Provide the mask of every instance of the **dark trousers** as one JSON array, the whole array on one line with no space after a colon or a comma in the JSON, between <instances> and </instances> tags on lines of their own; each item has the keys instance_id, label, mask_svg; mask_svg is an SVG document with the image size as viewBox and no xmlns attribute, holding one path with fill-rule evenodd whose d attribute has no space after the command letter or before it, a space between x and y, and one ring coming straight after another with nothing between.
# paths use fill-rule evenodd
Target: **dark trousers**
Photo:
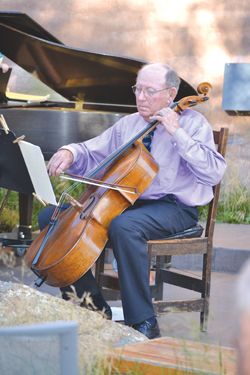
<instances>
[{"instance_id":1,"label":"dark trousers","mask_svg":"<svg viewBox=\"0 0 250 375\"><path fill-rule=\"evenodd\" d=\"M191 227L197 223L198 217L197 209L194 207L189 207L177 201L173 195L168 195L158 200L139 200L133 205L112 221L109 228L109 242L112 248L117 262L122 301L125 323L130 325L139 323L155 315L154 314L148 276L148 264L147 241L150 239L159 239ZM86 291L92 294L97 293L99 289L91 272L89 270L85 275L78 280L74 285L79 297ZM52 210L51 208L47 208L39 214L39 224L41 229L48 223ZM60 288L63 293L65 288Z\"/></svg>"}]
</instances>

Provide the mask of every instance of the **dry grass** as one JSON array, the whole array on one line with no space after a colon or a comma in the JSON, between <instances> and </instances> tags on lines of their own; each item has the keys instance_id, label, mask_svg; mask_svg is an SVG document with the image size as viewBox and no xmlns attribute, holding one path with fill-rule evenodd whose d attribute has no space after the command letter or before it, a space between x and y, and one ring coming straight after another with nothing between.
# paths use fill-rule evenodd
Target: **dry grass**
<instances>
[{"instance_id":1,"label":"dry grass","mask_svg":"<svg viewBox=\"0 0 250 375\"><path fill-rule=\"evenodd\" d=\"M85 369L86 374L98 374L97 368L105 368L105 372L99 372L100 374L105 373L109 375L111 366L110 361L105 361L111 352L113 347L118 345L126 339L127 342L136 342L146 340L144 336L135 331L131 328L105 319L99 314L77 305L48 294L40 292L23 284L9 283L0 281L0 323L2 327L7 326L13 326L27 324L35 324L44 322L63 321L74 321L78 323L78 335L79 369Z\"/></svg>"}]
</instances>

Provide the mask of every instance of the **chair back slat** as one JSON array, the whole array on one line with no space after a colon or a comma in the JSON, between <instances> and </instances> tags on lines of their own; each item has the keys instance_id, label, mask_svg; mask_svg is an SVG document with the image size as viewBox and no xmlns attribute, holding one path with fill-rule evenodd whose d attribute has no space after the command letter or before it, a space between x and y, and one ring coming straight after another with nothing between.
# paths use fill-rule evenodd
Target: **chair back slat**
<instances>
[{"instance_id":1,"label":"chair back slat","mask_svg":"<svg viewBox=\"0 0 250 375\"><path fill-rule=\"evenodd\" d=\"M214 196L208 207L208 213L205 232L205 236L208 237L208 241L212 241L217 212L218 202L219 201L220 189L221 183L220 183L213 187ZM228 128L223 128L223 127L218 131L213 130L214 140L217 147L217 151L224 157L226 153L227 142L228 138Z\"/></svg>"}]
</instances>

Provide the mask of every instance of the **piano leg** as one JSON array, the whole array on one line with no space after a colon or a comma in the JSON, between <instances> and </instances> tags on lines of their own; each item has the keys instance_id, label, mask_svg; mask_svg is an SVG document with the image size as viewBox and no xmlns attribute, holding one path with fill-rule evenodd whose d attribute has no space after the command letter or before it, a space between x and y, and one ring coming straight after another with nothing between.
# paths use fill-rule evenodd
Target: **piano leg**
<instances>
[{"instance_id":1,"label":"piano leg","mask_svg":"<svg viewBox=\"0 0 250 375\"><path fill-rule=\"evenodd\" d=\"M18 239L23 242L32 240L32 217L33 201L33 197L31 194L27 194L19 193L19 222L18 235Z\"/></svg>"},{"instance_id":2,"label":"piano leg","mask_svg":"<svg viewBox=\"0 0 250 375\"><path fill-rule=\"evenodd\" d=\"M27 194L19 193L19 223L18 232L4 233L0 233L0 244L4 247L12 247L15 251L16 255L20 256L24 255L27 247L31 244L32 240L32 217L33 195ZM8 190L7 193L1 205L1 209L3 209L3 206L6 202L7 198L9 194Z\"/></svg>"}]
</instances>

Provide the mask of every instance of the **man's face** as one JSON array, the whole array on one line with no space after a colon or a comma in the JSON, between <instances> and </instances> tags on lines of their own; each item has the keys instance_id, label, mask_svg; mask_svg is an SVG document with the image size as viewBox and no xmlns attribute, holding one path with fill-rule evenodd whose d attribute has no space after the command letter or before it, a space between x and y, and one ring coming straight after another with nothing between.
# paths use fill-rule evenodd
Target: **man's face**
<instances>
[{"instance_id":1,"label":"man's face","mask_svg":"<svg viewBox=\"0 0 250 375\"><path fill-rule=\"evenodd\" d=\"M162 68L144 68L139 74L137 78L136 86L138 89L136 92L136 103L139 114L147 121L150 122L150 117L163 108L169 106L173 99L172 96L176 94L176 90L174 88L166 89L167 87L165 79L166 70ZM172 91L175 90L175 93ZM152 93L152 95L149 94Z\"/></svg>"}]
</instances>

